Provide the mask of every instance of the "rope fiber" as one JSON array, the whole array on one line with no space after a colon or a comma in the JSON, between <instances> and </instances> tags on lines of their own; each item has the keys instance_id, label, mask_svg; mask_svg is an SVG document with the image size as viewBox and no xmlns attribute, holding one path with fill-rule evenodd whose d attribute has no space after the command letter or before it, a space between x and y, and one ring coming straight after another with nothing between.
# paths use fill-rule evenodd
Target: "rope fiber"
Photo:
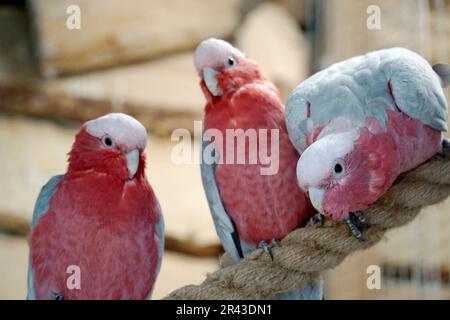
<instances>
[{"instance_id":1,"label":"rope fiber","mask_svg":"<svg viewBox=\"0 0 450 320\"><path fill-rule=\"evenodd\" d=\"M387 230L405 225L414 219L423 207L436 204L450 196L450 148L446 144L443 155L438 154L417 168L400 176L386 194L364 212L369 225L362 231L367 241L361 242L354 238L344 222L326 219L323 225L319 224L310 225L294 230L281 241L281 245L273 248L274 261L262 250L258 249L240 262L220 269L208 275L200 285L189 285L176 290L169 294L165 299L183 300L188 299L268 299L276 294L303 288L313 280L318 279L324 271L334 268L340 264L346 257L356 251L368 248L379 242Z\"/></svg>"}]
</instances>

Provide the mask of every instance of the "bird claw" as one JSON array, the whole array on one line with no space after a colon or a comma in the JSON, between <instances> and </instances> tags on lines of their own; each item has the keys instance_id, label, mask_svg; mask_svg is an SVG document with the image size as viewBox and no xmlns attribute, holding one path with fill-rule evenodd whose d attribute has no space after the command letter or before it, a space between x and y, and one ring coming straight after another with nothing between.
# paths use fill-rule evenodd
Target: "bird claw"
<instances>
[{"instance_id":1,"label":"bird claw","mask_svg":"<svg viewBox=\"0 0 450 320\"><path fill-rule=\"evenodd\" d=\"M281 247L281 245L280 241L276 239L272 239L270 243L271 244L266 243L264 240L262 241L258 244L258 248L263 249L265 253L269 255L272 261L274 260L272 249L275 245Z\"/></svg>"},{"instance_id":2,"label":"bird claw","mask_svg":"<svg viewBox=\"0 0 450 320\"><path fill-rule=\"evenodd\" d=\"M442 141L442 150L439 154L443 157L445 157L447 153L450 148L450 140L447 138L443 138Z\"/></svg>"},{"instance_id":3,"label":"bird claw","mask_svg":"<svg viewBox=\"0 0 450 320\"><path fill-rule=\"evenodd\" d=\"M356 219L360 222L362 226L368 226L368 224L367 220L364 215L361 211L358 211L353 213L354 217L356 217Z\"/></svg>"},{"instance_id":4,"label":"bird claw","mask_svg":"<svg viewBox=\"0 0 450 320\"><path fill-rule=\"evenodd\" d=\"M316 213L315 215L311 217L307 223L307 225L313 225L319 223L322 227L324 224L325 218L323 214L321 213Z\"/></svg>"},{"instance_id":5,"label":"bird claw","mask_svg":"<svg viewBox=\"0 0 450 320\"><path fill-rule=\"evenodd\" d=\"M363 242L367 241L367 240L363 235L356 224L357 223L359 222L362 226L367 226L367 222L362 212L357 212L353 213L350 213L348 217L349 218L344 219L351 232L354 237L360 241Z\"/></svg>"},{"instance_id":6,"label":"bird claw","mask_svg":"<svg viewBox=\"0 0 450 320\"><path fill-rule=\"evenodd\" d=\"M277 239L273 239L272 238L271 243L273 246L281 247L282 245L281 246L281 241Z\"/></svg>"},{"instance_id":7,"label":"bird claw","mask_svg":"<svg viewBox=\"0 0 450 320\"><path fill-rule=\"evenodd\" d=\"M53 296L53 300L64 300L64 298L63 294L56 292L52 292Z\"/></svg>"}]
</instances>

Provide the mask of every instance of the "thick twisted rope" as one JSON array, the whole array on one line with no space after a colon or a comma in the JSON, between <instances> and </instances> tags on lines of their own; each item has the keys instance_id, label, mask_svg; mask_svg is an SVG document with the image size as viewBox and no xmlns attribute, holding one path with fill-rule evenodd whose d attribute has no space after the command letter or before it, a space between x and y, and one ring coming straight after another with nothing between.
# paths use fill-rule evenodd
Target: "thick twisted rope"
<instances>
[{"instance_id":1,"label":"thick twisted rope","mask_svg":"<svg viewBox=\"0 0 450 320\"><path fill-rule=\"evenodd\" d=\"M423 207L435 204L450 196L450 150L446 147L445 156L437 155L424 164L413 170L400 176L386 194L364 212L370 226L362 232L368 241L362 243L353 237L345 224L341 222L326 220L323 226L319 224L307 226L293 231L281 241L281 246L273 248L274 262L261 250L257 250L239 263L220 269L208 275L201 285L189 285L176 290L169 294L165 299L267 299L278 293L304 288L310 281L318 278L322 272L333 268L340 264L346 256L356 251L370 247L379 242L388 229L402 226L414 219Z\"/></svg>"}]
</instances>

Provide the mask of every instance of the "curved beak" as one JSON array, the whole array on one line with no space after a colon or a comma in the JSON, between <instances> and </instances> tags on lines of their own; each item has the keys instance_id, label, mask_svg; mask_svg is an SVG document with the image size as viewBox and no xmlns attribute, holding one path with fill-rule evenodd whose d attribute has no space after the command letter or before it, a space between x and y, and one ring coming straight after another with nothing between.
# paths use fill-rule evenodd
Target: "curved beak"
<instances>
[{"instance_id":1,"label":"curved beak","mask_svg":"<svg viewBox=\"0 0 450 320\"><path fill-rule=\"evenodd\" d=\"M206 67L202 69L203 77L203 78L208 89L213 96L221 96L223 93L222 89L218 86L218 81L216 77L216 75L220 73L212 68Z\"/></svg>"},{"instance_id":2,"label":"curved beak","mask_svg":"<svg viewBox=\"0 0 450 320\"><path fill-rule=\"evenodd\" d=\"M324 191L323 189L313 188L309 188L308 193L312 204L316 210L320 213L324 214L324 211L322 205L324 195Z\"/></svg>"},{"instance_id":3,"label":"curved beak","mask_svg":"<svg viewBox=\"0 0 450 320\"><path fill-rule=\"evenodd\" d=\"M139 165L140 158L140 154L138 149L135 149L125 154L126 161L129 174L129 178L132 179L135 175L138 169Z\"/></svg>"}]
</instances>

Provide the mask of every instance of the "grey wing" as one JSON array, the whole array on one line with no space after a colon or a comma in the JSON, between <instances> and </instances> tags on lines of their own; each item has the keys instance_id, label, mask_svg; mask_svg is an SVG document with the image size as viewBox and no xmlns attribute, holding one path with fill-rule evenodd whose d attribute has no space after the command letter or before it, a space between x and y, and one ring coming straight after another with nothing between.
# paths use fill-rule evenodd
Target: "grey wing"
<instances>
[{"instance_id":1,"label":"grey wing","mask_svg":"<svg viewBox=\"0 0 450 320\"><path fill-rule=\"evenodd\" d=\"M160 220L156 226L156 230L158 234L159 242L158 263L156 271L158 275L161 267L162 260L164 253L164 235L165 237L164 228L165 228L163 214L159 203L157 199L157 203L160 213Z\"/></svg>"},{"instance_id":2,"label":"grey wing","mask_svg":"<svg viewBox=\"0 0 450 320\"><path fill-rule=\"evenodd\" d=\"M432 68L428 62L418 54L403 48L391 48L370 53L365 56L359 56L336 64L310 77L294 89L286 104L286 123L290 139L298 151L302 153L306 147L307 131L327 124L329 120L341 116L348 118L351 122L360 123L368 116L374 116L384 123L386 119L386 110L390 110L390 99L404 113L439 131L447 131L448 106L442 87L450 83L450 65L438 65ZM365 107L368 101L374 102L378 107L382 101L384 108ZM392 90L392 97L388 89L389 83ZM309 116L312 123L307 123Z\"/></svg>"},{"instance_id":3,"label":"grey wing","mask_svg":"<svg viewBox=\"0 0 450 320\"><path fill-rule=\"evenodd\" d=\"M158 223L156 225L156 230L159 242L158 253L158 259L155 278L157 278L158 275L160 271L163 257L164 253L164 246L165 242L164 240L165 234L164 229L165 227L164 220L161 207L159 201L156 199L160 214L160 219ZM148 298L151 298L154 288L153 286L153 290L149 293Z\"/></svg>"},{"instance_id":4,"label":"grey wing","mask_svg":"<svg viewBox=\"0 0 450 320\"><path fill-rule=\"evenodd\" d=\"M219 157L218 151L213 149L209 141L203 141L202 145L201 172L203 186L216 230L218 236L225 251L231 255L234 261L237 261L243 257L242 249L238 234L233 222L227 213L222 203L218 187L216 182L215 173ZM210 154L213 155L213 159L207 159L203 156L205 148L212 151Z\"/></svg>"},{"instance_id":5,"label":"grey wing","mask_svg":"<svg viewBox=\"0 0 450 320\"><path fill-rule=\"evenodd\" d=\"M306 125L307 117L307 101L304 95L298 93L296 88L295 91L290 95L286 104L285 113L285 119L289 137L291 142L299 153L301 153L305 150L307 146L306 142L307 138L307 134L306 130L307 124Z\"/></svg>"},{"instance_id":6,"label":"grey wing","mask_svg":"<svg viewBox=\"0 0 450 320\"><path fill-rule=\"evenodd\" d=\"M58 175L51 178L42 188L40 192L36 201L32 219L31 232L35 227L40 219L49 209L50 201L56 190L57 185L61 180L63 176L62 175ZM27 290L28 288L27 297L28 300L34 300L37 298L35 296L33 276L33 269L31 263L31 249L30 247L29 264L27 280Z\"/></svg>"},{"instance_id":7,"label":"grey wing","mask_svg":"<svg viewBox=\"0 0 450 320\"><path fill-rule=\"evenodd\" d=\"M433 69L440 78L442 83L442 87L444 88L448 86L450 86L450 65L446 64L435 64L437 65L433 65Z\"/></svg>"},{"instance_id":8,"label":"grey wing","mask_svg":"<svg viewBox=\"0 0 450 320\"><path fill-rule=\"evenodd\" d=\"M284 292L276 295L273 299L280 300L323 300L323 281L320 279L310 282L304 289L287 292Z\"/></svg>"},{"instance_id":9,"label":"grey wing","mask_svg":"<svg viewBox=\"0 0 450 320\"><path fill-rule=\"evenodd\" d=\"M391 83L393 96L399 109L410 117L418 119L432 128L441 131L447 131L448 106L442 86L445 83L438 73L436 73L428 62L423 58L417 54L406 49L399 48L391 49L394 53L392 58L388 57L382 65L383 70L387 78Z\"/></svg>"},{"instance_id":10,"label":"grey wing","mask_svg":"<svg viewBox=\"0 0 450 320\"><path fill-rule=\"evenodd\" d=\"M308 129L310 132L315 127L326 124L332 118L344 114L348 110L344 110L339 106L343 105L350 109L348 113L353 114L356 110L350 105L348 100L344 103L340 103L339 99L342 100L348 97L349 93L346 89L343 95L332 91L336 90L337 84L345 89L346 85L341 85L336 75L341 73L341 69L345 66L344 62L321 71L317 73L300 83L292 92L287 101L285 111L285 121L289 137L296 150L301 154L308 147L307 142ZM350 98L355 99L352 95ZM308 124L308 117L310 121Z\"/></svg>"}]
</instances>

